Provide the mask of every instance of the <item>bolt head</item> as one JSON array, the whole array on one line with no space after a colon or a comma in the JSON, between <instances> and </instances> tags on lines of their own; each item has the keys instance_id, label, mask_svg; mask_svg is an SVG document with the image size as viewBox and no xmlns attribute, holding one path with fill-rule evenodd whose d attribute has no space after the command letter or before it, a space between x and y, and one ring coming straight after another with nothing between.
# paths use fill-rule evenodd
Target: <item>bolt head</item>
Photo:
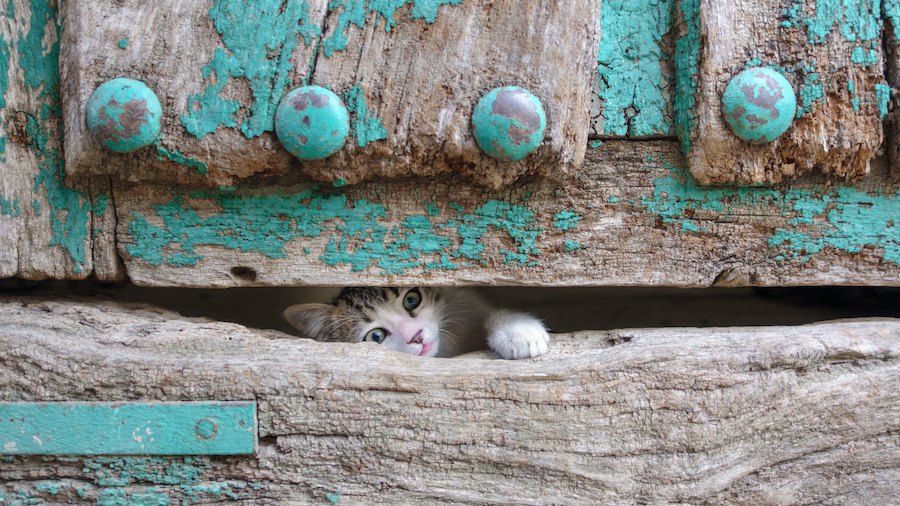
<instances>
[{"instance_id":1,"label":"bolt head","mask_svg":"<svg viewBox=\"0 0 900 506\"><path fill-rule=\"evenodd\" d=\"M515 86L508 86L493 89L480 98L474 109L472 117L473 134L478 145L484 153L493 158L503 161L518 161L536 150L542 142L546 127L547 117L540 100L528 90Z\"/></svg>"},{"instance_id":2,"label":"bolt head","mask_svg":"<svg viewBox=\"0 0 900 506\"><path fill-rule=\"evenodd\" d=\"M113 152L122 153L132 152L154 143L158 137L161 127L162 110L158 97L147 85L140 81L126 78L116 78L101 84L92 94L87 103L86 110L86 119L88 130L102 145Z\"/></svg>"},{"instance_id":3,"label":"bolt head","mask_svg":"<svg viewBox=\"0 0 900 506\"><path fill-rule=\"evenodd\" d=\"M303 86L288 93L280 103L275 113L275 131L281 143L288 151L301 160L313 160L324 159L338 151L345 145L349 132L349 115L345 105L337 95L327 89L317 86Z\"/></svg>"},{"instance_id":4,"label":"bolt head","mask_svg":"<svg viewBox=\"0 0 900 506\"><path fill-rule=\"evenodd\" d=\"M218 428L217 422L210 418L204 417L195 423L195 431L199 439L204 440L209 440L213 439L217 436Z\"/></svg>"},{"instance_id":5,"label":"bolt head","mask_svg":"<svg viewBox=\"0 0 900 506\"><path fill-rule=\"evenodd\" d=\"M737 74L727 85L722 98L724 119L734 134L743 140L756 144L763 144L773 141L783 134L791 125L796 113L796 96L792 86L782 74L771 69L759 67L754 67Z\"/></svg>"}]
</instances>

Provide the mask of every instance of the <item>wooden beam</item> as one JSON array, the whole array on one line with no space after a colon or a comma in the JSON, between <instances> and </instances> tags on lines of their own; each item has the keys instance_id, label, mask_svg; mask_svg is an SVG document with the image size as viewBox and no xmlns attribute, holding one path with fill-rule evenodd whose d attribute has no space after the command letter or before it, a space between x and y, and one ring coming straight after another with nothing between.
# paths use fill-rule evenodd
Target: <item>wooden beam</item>
<instances>
[{"instance_id":1,"label":"wooden beam","mask_svg":"<svg viewBox=\"0 0 900 506\"><path fill-rule=\"evenodd\" d=\"M338 189L317 187L294 179L292 184L211 191L187 191L173 186L115 185L118 243L130 279L140 285L217 287L263 285L506 284L549 286L596 285L691 286L900 284L900 201L895 196L897 187L885 183L886 164L877 164L871 176L850 186L827 186L823 177L777 188L702 188L692 179L674 142L615 142L593 149L573 182L563 187L551 179L536 179L507 191L494 192L456 178L435 179L425 186L419 181L373 183Z\"/></svg>"},{"instance_id":2,"label":"wooden beam","mask_svg":"<svg viewBox=\"0 0 900 506\"><path fill-rule=\"evenodd\" d=\"M370 504L441 502L582 503L648 502L781 504L787 502L887 504L900 494L900 418L900 320L848 321L791 327L617 330L554 335L550 354L535 360L503 361L481 354L453 359L427 359L394 353L374 345L318 343L270 331L256 331L234 324L183 318L155 307L123 306L106 302L5 299L0 306L0 399L7 401L64 401L257 399L261 445L256 455L239 458L39 458L11 457L0 466L0 497L61 502L117 497L123 502L145 499L197 502L220 500L365 503Z\"/></svg>"}]
</instances>

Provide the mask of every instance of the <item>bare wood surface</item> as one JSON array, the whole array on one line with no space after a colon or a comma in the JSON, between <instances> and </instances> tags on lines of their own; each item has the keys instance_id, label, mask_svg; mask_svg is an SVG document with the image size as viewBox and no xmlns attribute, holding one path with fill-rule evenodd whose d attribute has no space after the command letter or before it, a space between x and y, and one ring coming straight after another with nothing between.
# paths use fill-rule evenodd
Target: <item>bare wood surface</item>
<instances>
[{"instance_id":1,"label":"bare wood surface","mask_svg":"<svg viewBox=\"0 0 900 506\"><path fill-rule=\"evenodd\" d=\"M536 179L509 191L495 192L455 179L364 184L342 189L312 189L308 184L219 192L190 192L167 186L116 186L115 198L118 216L118 244L130 279L140 285L217 287L262 285L507 284L550 286L599 285L688 286L900 284L900 226L894 218L900 210L895 187L885 184L886 163L877 164L870 177L849 186L835 186L820 176L773 188L701 188L692 180L674 142L617 142L590 151L587 161L570 185L562 186L552 180Z\"/></svg>"},{"instance_id":2,"label":"bare wood surface","mask_svg":"<svg viewBox=\"0 0 900 506\"><path fill-rule=\"evenodd\" d=\"M780 1L728 2L705 0L700 2L700 60L698 78L696 129L691 132L690 168L694 176L703 184L771 184L814 169L843 178L856 178L865 174L883 139L879 86L885 86L883 53L881 43L881 15L876 2L859 2L834 7L835 13L812 2L798 3L788 10ZM730 79L748 66L766 66L779 69L793 85L800 111L791 128L777 140L756 147L734 136L723 121L721 97Z\"/></svg>"},{"instance_id":3,"label":"bare wood surface","mask_svg":"<svg viewBox=\"0 0 900 506\"><path fill-rule=\"evenodd\" d=\"M888 504L900 494L900 390L900 324L897 320L847 321L793 327L646 329L555 335L551 353L537 360L509 362L478 354L454 359L423 359L391 352L374 345L326 344L200 319L188 319L151 307L121 306L97 300L69 301L6 299L0 306L0 397L3 401L256 400L259 406L260 450L251 458L6 458L0 470L0 497L81 502L119 494L123 500L151 497L176 501L242 500L262 504L340 500L340 504L425 503L516 504L626 502L714 504Z\"/></svg>"},{"instance_id":4,"label":"bare wood surface","mask_svg":"<svg viewBox=\"0 0 900 506\"><path fill-rule=\"evenodd\" d=\"M255 175L280 176L299 169L319 181L349 183L384 178L460 173L499 189L526 174L565 175L581 164L587 142L591 75L595 69L600 27L600 0L579 0L562 4L549 0L430 2L434 16L418 3L399 3L391 8L337 2L327 8L325 0L289 1L279 15L279 5L262 5L255 14L207 0L164 2L93 0L65 3L66 28L62 56L66 126L66 161L69 174L115 174L121 179L184 183L199 186L230 186ZM343 96L354 114L352 135L343 151L323 162L298 162L283 149L272 131L272 116L279 99L292 88L309 83L328 87ZM159 95L165 115L159 145L126 155L108 153L85 132L84 105L98 84L121 75L144 81ZM525 86L541 99L549 117L545 139L539 150L520 163L499 163L482 154L471 135L471 113L477 100L491 88L509 85Z\"/></svg>"}]
</instances>

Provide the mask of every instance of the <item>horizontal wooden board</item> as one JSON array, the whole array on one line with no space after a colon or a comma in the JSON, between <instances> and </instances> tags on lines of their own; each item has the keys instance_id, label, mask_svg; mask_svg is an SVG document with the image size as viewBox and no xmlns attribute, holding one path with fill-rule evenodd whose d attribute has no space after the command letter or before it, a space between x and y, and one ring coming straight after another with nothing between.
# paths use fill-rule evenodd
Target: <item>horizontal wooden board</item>
<instances>
[{"instance_id":1,"label":"horizontal wooden board","mask_svg":"<svg viewBox=\"0 0 900 506\"><path fill-rule=\"evenodd\" d=\"M34 403L28 402L0 402L0 455L229 455L254 453L256 446L256 407L254 402L108 402L104 403L86 402Z\"/></svg>"},{"instance_id":2,"label":"horizontal wooden board","mask_svg":"<svg viewBox=\"0 0 900 506\"><path fill-rule=\"evenodd\" d=\"M185 457L5 458L0 469L0 498L47 502L196 503L232 500L255 503L426 504L542 504L671 503L704 504L890 504L900 493L900 335L898 320L850 321L792 327L645 329L554 335L549 354L534 360L504 361L482 354L451 359L428 359L395 353L373 344L318 343L232 324L185 318L151 307L123 307L99 301L5 300L0 305L0 399L7 401L107 401L115 399L174 400L253 398L258 402L261 444L256 455L243 457Z\"/></svg>"},{"instance_id":3,"label":"horizontal wooden board","mask_svg":"<svg viewBox=\"0 0 900 506\"><path fill-rule=\"evenodd\" d=\"M571 184L563 187L552 180L536 179L508 191L496 192L455 179L375 183L337 189L301 183L210 191L192 191L170 186L115 186L119 249L131 280L141 285L218 287L260 285L459 284L706 286L772 285L900 284L900 203L896 186L885 184L886 163L876 164L871 177L845 187L817 176L774 188L702 188L692 179L675 142L636 142L614 141L593 150Z\"/></svg>"},{"instance_id":4,"label":"horizontal wooden board","mask_svg":"<svg viewBox=\"0 0 900 506\"><path fill-rule=\"evenodd\" d=\"M148 2L140 0L88 0L64 3L66 25L61 56L66 131L66 169L70 175L116 175L120 178L211 187L232 185L255 176L281 176L298 170L324 183L351 184L365 180L460 173L498 189L525 175L566 175L582 163L587 140L591 74L596 67L601 12L599 0L570 0L565 6L554 0L471 0L375 2L327 2L323 0L267 0L248 4L223 0ZM157 144L129 154L111 154L86 132L85 104L98 85L117 76L143 80L163 103L163 130ZM342 150L324 161L298 161L283 148L274 133L273 113L290 89L308 84L326 87L342 97L350 113L351 137ZM536 152L518 163L497 162L482 153L471 134L472 112L479 98L493 88L512 85L526 87L540 99L549 117L544 141Z\"/></svg>"}]
</instances>

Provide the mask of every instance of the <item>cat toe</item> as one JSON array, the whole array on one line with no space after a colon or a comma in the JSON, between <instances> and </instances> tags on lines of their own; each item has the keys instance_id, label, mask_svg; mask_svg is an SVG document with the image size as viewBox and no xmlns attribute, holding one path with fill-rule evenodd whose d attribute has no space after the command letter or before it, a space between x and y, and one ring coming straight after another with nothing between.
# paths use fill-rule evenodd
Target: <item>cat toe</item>
<instances>
[{"instance_id":1,"label":"cat toe","mask_svg":"<svg viewBox=\"0 0 900 506\"><path fill-rule=\"evenodd\" d=\"M510 328L506 328L495 331L489 338L489 347L503 359L520 359L536 357L549 352L549 337L545 329L539 325L517 325Z\"/></svg>"}]
</instances>

